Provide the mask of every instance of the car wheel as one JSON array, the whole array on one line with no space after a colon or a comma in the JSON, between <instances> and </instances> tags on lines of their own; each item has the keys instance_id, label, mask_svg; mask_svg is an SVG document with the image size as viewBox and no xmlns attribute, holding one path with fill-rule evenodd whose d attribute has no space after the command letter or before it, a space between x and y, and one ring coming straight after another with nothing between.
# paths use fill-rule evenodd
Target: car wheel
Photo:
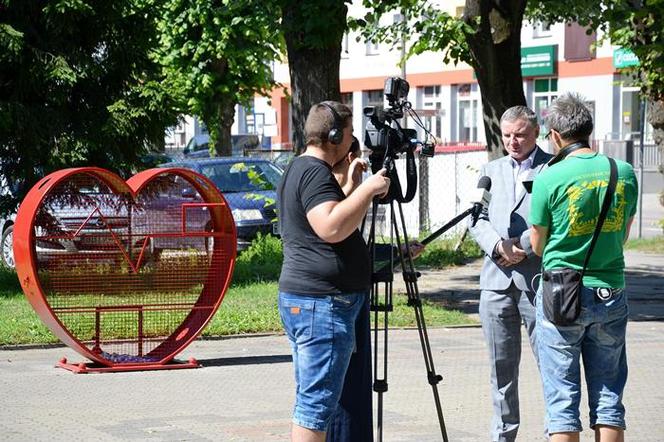
<instances>
[{"instance_id":1,"label":"car wheel","mask_svg":"<svg viewBox=\"0 0 664 442\"><path fill-rule=\"evenodd\" d=\"M7 228L5 230L2 234L0 246L1 248L1 254L2 265L10 269L15 269L15 264L13 250L13 224Z\"/></svg>"}]
</instances>

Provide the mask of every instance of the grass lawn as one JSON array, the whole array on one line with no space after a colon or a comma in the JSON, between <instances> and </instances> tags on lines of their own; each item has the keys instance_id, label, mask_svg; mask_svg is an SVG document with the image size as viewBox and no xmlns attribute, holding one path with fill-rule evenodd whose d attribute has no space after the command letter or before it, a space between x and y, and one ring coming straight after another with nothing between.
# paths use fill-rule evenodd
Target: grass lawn
<instances>
[{"instance_id":1,"label":"grass lawn","mask_svg":"<svg viewBox=\"0 0 664 442\"><path fill-rule=\"evenodd\" d=\"M234 274L234 282L228 290L218 311L203 332L203 336L217 336L250 333L281 332L282 330L277 308L277 281L281 263L281 253L280 244L268 239L239 256ZM35 344L57 343L59 341L41 321L24 296L15 273L4 269L0 269L0 345ZM460 251L451 251L454 241L447 240L429 245L425 253L418 260L418 265L423 265L440 268L452 264L457 264L477 254L470 241L466 241ZM424 317L428 327L435 327L475 323L460 311L447 310L439 305L423 302ZM406 295L394 293L394 311L390 313L390 327L409 327L416 326L413 308L406 305Z\"/></svg>"},{"instance_id":2,"label":"grass lawn","mask_svg":"<svg viewBox=\"0 0 664 442\"><path fill-rule=\"evenodd\" d=\"M632 239L627 241L625 248L628 250L650 253L664 254L664 235L652 238Z\"/></svg>"},{"instance_id":3,"label":"grass lawn","mask_svg":"<svg viewBox=\"0 0 664 442\"><path fill-rule=\"evenodd\" d=\"M232 286L226 294L220 308L203 332L203 336L217 336L250 333L281 332L282 328L277 309L277 283L273 281L251 283ZM3 270L0 273L0 280L3 284L0 294L0 345L33 344L54 343L59 342L41 321L24 296L13 273ZM423 309L427 326L431 327L474 323L462 312L447 310L429 303L424 303ZM408 327L416 325L413 309L406 305L406 295L395 294L394 299L395 307L390 316L390 325L394 327Z\"/></svg>"}]
</instances>

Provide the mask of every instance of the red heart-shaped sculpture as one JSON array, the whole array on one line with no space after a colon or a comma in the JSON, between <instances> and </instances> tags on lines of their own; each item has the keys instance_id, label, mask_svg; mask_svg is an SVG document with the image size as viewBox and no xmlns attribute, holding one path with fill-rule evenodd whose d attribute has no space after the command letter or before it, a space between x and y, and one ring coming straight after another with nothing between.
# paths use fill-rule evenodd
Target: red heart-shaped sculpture
<instances>
[{"instance_id":1,"label":"red heart-shaped sculpture","mask_svg":"<svg viewBox=\"0 0 664 442\"><path fill-rule=\"evenodd\" d=\"M52 332L66 344L87 358L107 366L126 364L165 364L188 345L201 331L217 310L231 279L236 253L236 232L231 210L214 184L205 177L187 169L151 169L140 173L126 181L110 171L98 168L76 168L57 171L41 179L29 192L19 208L14 229L14 252L17 272L24 291L33 307Z\"/></svg>"}]
</instances>

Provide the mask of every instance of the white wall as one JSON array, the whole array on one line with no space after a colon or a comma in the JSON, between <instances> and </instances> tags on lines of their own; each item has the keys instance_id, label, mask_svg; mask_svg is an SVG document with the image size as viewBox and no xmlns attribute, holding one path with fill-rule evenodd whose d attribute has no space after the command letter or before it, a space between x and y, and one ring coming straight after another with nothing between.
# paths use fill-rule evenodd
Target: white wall
<instances>
[{"instance_id":1,"label":"white wall","mask_svg":"<svg viewBox=\"0 0 664 442\"><path fill-rule=\"evenodd\" d=\"M592 138L597 139L604 139L606 135L612 131L611 124L613 110L618 108L620 103L613 103L613 75L607 75L603 76L571 77L558 78L558 90L561 95L564 92L575 92L580 94L590 101L594 102L594 107L595 111L594 118L594 132Z\"/></svg>"}]
</instances>

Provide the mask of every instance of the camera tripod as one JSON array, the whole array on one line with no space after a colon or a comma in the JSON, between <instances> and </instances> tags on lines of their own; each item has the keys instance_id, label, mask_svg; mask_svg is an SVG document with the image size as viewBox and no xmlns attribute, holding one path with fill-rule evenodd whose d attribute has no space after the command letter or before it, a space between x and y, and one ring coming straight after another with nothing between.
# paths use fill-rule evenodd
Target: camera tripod
<instances>
[{"instance_id":1,"label":"camera tripod","mask_svg":"<svg viewBox=\"0 0 664 442\"><path fill-rule=\"evenodd\" d=\"M383 441L383 395L388 389L387 377L388 369L388 320L389 314L393 309L393 278L395 266L394 246L396 246L398 258L398 263L402 269L408 299L407 304L414 309L419 336L427 374L428 381L432 388L436 410L440 426L443 441L448 441L439 392L437 385L443 378L436 373L418 289L417 280L420 275L415 269L409 247L402 207L401 203L397 201L396 206L400 223L397 223L397 213L394 200L389 201L389 208L391 224L390 233L389 256L386 264L376 270L376 257L375 224L378 206L376 199L372 207L368 244L372 257L372 286L370 295L371 313L374 317L373 336L373 367L374 379L373 388L377 395L377 441ZM379 346L382 346L382 363L379 363Z\"/></svg>"}]
</instances>

